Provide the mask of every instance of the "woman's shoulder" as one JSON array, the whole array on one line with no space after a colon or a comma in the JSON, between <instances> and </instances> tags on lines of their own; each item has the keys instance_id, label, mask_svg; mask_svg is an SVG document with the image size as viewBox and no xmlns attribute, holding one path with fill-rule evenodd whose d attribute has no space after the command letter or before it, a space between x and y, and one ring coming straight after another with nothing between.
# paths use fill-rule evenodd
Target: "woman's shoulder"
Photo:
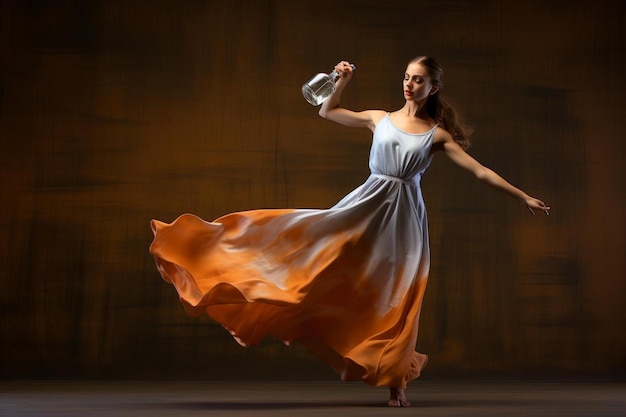
<instances>
[{"instance_id":1,"label":"woman's shoulder","mask_svg":"<svg viewBox=\"0 0 626 417\"><path fill-rule=\"evenodd\" d=\"M453 139L452 135L441 125L437 123L437 127L435 131L433 139L433 143L444 143Z\"/></svg>"},{"instance_id":2,"label":"woman's shoulder","mask_svg":"<svg viewBox=\"0 0 626 417\"><path fill-rule=\"evenodd\" d=\"M389 112L385 110L367 110L370 114L371 120L375 123L373 124L378 124L381 120L389 114Z\"/></svg>"},{"instance_id":3,"label":"woman's shoulder","mask_svg":"<svg viewBox=\"0 0 626 417\"><path fill-rule=\"evenodd\" d=\"M389 114L387 111L383 110L366 110L365 112L367 113L369 118L371 122L370 126L370 130L373 132L381 121Z\"/></svg>"}]
</instances>

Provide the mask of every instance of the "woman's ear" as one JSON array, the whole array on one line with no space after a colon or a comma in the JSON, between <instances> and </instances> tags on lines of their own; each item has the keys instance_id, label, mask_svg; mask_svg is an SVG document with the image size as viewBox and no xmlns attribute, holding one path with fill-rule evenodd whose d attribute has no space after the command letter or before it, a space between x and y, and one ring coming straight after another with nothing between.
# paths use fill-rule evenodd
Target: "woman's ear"
<instances>
[{"instance_id":1,"label":"woman's ear","mask_svg":"<svg viewBox=\"0 0 626 417\"><path fill-rule=\"evenodd\" d=\"M431 88L429 95L434 95L439 89L439 84L434 84Z\"/></svg>"}]
</instances>

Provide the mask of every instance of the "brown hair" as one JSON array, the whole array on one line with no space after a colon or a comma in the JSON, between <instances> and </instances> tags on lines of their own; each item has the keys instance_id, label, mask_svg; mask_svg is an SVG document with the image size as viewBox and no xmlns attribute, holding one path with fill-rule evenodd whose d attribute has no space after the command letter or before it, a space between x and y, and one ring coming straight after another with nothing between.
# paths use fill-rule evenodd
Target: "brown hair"
<instances>
[{"instance_id":1,"label":"brown hair","mask_svg":"<svg viewBox=\"0 0 626 417\"><path fill-rule=\"evenodd\" d=\"M426 104L426 110L429 116L451 134L454 140L464 149L469 148L470 144L469 138L472 132L471 128L465 124L455 106L440 95L440 92L443 87L442 76L443 78L443 69L432 57L426 56L418 56L408 63L419 63L426 69L431 79L432 83L439 87L435 94L428 97Z\"/></svg>"}]
</instances>

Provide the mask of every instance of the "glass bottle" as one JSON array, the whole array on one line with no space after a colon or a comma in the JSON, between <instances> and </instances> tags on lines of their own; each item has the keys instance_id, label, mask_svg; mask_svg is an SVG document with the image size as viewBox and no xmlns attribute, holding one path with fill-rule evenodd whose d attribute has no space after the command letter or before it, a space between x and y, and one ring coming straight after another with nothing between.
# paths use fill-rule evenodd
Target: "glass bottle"
<instances>
[{"instance_id":1,"label":"glass bottle","mask_svg":"<svg viewBox=\"0 0 626 417\"><path fill-rule=\"evenodd\" d=\"M316 106L320 105L334 93L336 88L336 82L341 75L334 69L331 73L327 74L323 73L319 73L314 76L302 86L302 93L304 97L311 105ZM353 71L357 68L351 63L351 67Z\"/></svg>"}]
</instances>

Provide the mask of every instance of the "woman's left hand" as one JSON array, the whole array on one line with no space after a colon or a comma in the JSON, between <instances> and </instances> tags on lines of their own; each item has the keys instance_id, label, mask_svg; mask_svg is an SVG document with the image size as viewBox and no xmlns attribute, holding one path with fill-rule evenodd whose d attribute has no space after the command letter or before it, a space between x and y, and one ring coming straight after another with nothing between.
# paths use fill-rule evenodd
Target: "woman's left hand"
<instances>
[{"instance_id":1,"label":"woman's left hand","mask_svg":"<svg viewBox=\"0 0 626 417\"><path fill-rule=\"evenodd\" d=\"M525 198L525 202L527 206L527 207L531 212L534 216L536 210L542 211L547 215L549 215L550 206L546 206L544 202L540 200L535 198L530 197L526 199Z\"/></svg>"}]
</instances>

